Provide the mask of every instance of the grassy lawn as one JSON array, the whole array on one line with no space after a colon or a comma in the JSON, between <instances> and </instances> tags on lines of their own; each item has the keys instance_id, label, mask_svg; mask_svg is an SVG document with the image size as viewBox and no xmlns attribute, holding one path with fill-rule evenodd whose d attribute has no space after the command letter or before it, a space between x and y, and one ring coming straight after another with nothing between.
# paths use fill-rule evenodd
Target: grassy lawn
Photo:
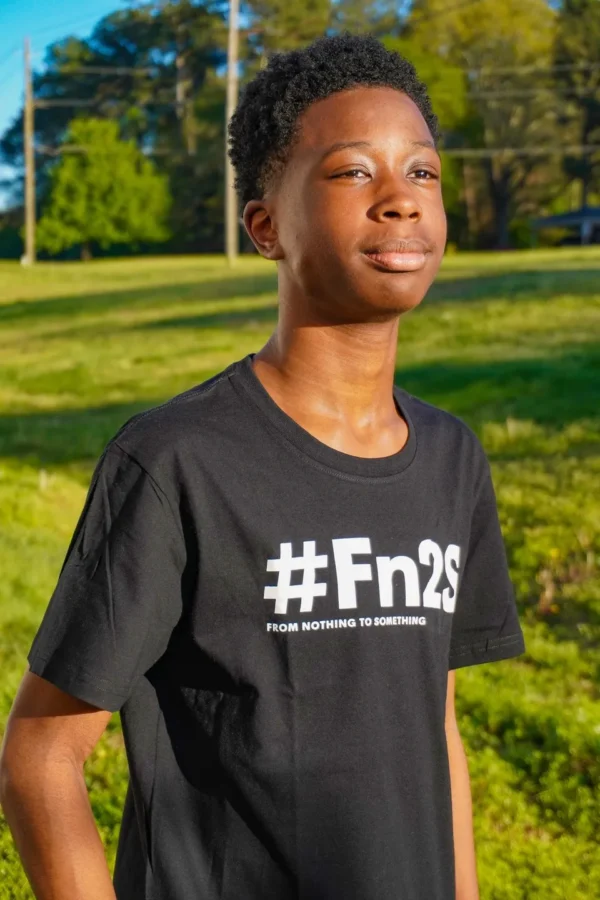
<instances>
[{"instance_id":1,"label":"grassy lawn","mask_svg":"<svg viewBox=\"0 0 600 900\"><path fill-rule=\"evenodd\" d=\"M423 305L401 321L396 380L407 390L460 416L479 433L492 464L502 524L528 650L524 657L457 671L457 705L470 765L482 900L586 900L600 896L600 380L600 251L593 247L500 254L463 254L449 256ZM0 261L0 733L26 664L26 654L53 588L95 464L107 441L131 415L193 386L264 343L276 320L276 267L252 255L230 271L219 256L41 264L31 271ZM117 713L85 768L92 804L112 869L128 773ZM5 824L0 815L0 900L32 897Z\"/></svg>"}]
</instances>

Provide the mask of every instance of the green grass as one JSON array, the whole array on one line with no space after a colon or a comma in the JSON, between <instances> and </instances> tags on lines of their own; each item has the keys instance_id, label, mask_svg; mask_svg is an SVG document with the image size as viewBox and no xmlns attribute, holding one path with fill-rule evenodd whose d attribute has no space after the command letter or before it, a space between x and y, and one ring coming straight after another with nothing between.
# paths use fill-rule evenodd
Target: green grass
<instances>
[{"instance_id":1,"label":"green grass","mask_svg":"<svg viewBox=\"0 0 600 900\"><path fill-rule=\"evenodd\" d=\"M589 900L600 895L600 503L600 252L594 247L501 254L462 254L448 257L423 306L401 321L396 380L411 392L464 418L480 435L492 464L501 519L528 649L521 658L457 671L457 708L471 768L481 900ZM0 665L0 731L26 664L26 654L58 574L94 465L104 446L128 417L198 383L265 342L276 320L276 268L255 256L244 259L230 272L221 257L208 257L39 265L33 271L0 262ZM128 772L117 714L85 767L92 803L112 868ZM32 897L5 824L0 817L0 899Z\"/></svg>"}]
</instances>

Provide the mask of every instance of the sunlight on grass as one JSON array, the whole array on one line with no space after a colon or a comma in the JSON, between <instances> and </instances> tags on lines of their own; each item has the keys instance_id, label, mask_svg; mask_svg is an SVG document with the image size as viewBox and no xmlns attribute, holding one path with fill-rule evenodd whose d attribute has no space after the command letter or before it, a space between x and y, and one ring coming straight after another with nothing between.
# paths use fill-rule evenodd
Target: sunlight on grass
<instances>
[{"instance_id":1,"label":"sunlight on grass","mask_svg":"<svg viewBox=\"0 0 600 900\"><path fill-rule=\"evenodd\" d=\"M481 896L487 900L531 898L585 900L600 895L600 856L598 852L600 769L600 309L600 249L589 247L514 253L459 254L448 257L424 304L401 321L396 379L406 390L463 418L479 434L492 464L502 526L529 652L517 659L457 671L457 706L471 770ZM0 655L3 677L0 699L1 729L26 663L25 656L57 577L96 462L108 440L130 416L197 384L264 343L277 321L276 267L256 256L243 257L232 271L219 256L40 264L31 270L0 262ZM112 868L128 772L117 714L85 768L92 804ZM0 817L0 898L31 897L7 829Z\"/></svg>"}]
</instances>

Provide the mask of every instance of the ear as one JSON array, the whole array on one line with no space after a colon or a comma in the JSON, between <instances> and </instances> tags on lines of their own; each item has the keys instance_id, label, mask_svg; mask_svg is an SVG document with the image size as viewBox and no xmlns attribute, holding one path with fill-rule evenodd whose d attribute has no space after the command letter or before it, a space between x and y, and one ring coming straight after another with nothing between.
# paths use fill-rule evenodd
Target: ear
<instances>
[{"instance_id":1,"label":"ear","mask_svg":"<svg viewBox=\"0 0 600 900\"><path fill-rule=\"evenodd\" d=\"M251 200L246 204L243 214L243 223L250 238L261 255L265 258L273 260L283 259L283 253L279 244L278 237L267 202L263 200Z\"/></svg>"}]
</instances>

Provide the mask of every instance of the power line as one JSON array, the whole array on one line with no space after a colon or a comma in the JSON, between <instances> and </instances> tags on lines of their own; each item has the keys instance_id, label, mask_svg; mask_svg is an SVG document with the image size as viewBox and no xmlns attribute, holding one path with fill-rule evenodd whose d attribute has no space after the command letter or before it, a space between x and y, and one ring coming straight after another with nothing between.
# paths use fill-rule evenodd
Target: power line
<instances>
[{"instance_id":1,"label":"power line","mask_svg":"<svg viewBox=\"0 0 600 900\"><path fill-rule=\"evenodd\" d=\"M555 71L588 70L595 70L600 69L600 63L583 63L552 64L548 66L535 64L526 64L515 66L505 66L501 67L493 66L483 66L475 68L467 67L467 71L472 72L486 73L509 74L515 72L525 73L530 72L551 73Z\"/></svg>"},{"instance_id":2,"label":"power line","mask_svg":"<svg viewBox=\"0 0 600 900\"><path fill-rule=\"evenodd\" d=\"M436 21L440 18L452 12L457 12L472 6L479 4L483 0L461 0L461 2L437 12L427 13L413 16L409 15L406 20L407 24L417 23L428 21Z\"/></svg>"},{"instance_id":3,"label":"power line","mask_svg":"<svg viewBox=\"0 0 600 900\"><path fill-rule=\"evenodd\" d=\"M597 86L578 89L573 88L553 87L544 87L525 89L512 89L492 91L471 91L466 93L467 98L474 97L492 99L515 98L520 98L533 97L542 94L549 94L555 96L560 96L567 95L571 97L585 96L593 93L600 92L600 85ZM445 92L444 96L452 96L451 92Z\"/></svg>"},{"instance_id":4,"label":"power line","mask_svg":"<svg viewBox=\"0 0 600 900\"><path fill-rule=\"evenodd\" d=\"M513 89L493 91L469 91L464 95L468 98L499 99L533 97L541 94L579 96L585 96L600 90L600 84L598 87L580 88L544 87L525 89ZM36 107L40 108L96 105L113 100L119 101L123 98L106 96L93 99L63 98L36 98L34 102ZM436 96L455 96L453 91L438 91ZM135 105L155 105L153 100Z\"/></svg>"},{"instance_id":5,"label":"power line","mask_svg":"<svg viewBox=\"0 0 600 900\"><path fill-rule=\"evenodd\" d=\"M0 60L0 69L4 67L20 50L20 45L15 45L15 47L5 56ZM11 69L3 78L0 82L0 87L13 78L15 73Z\"/></svg>"},{"instance_id":6,"label":"power line","mask_svg":"<svg viewBox=\"0 0 600 900\"><path fill-rule=\"evenodd\" d=\"M71 66L67 64L63 69L46 71L44 75L58 75L62 77L73 74L122 75L139 73L146 74L160 73L164 68L158 65L149 67L141 66L107 66L83 65ZM555 71L578 71L582 72L600 70L600 63L593 63L558 64L554 66L544 66L530 65L507 67L489 67L485 66L476 68L469 67L465 70L469 73L496 74L506 74L516 72L537 72L551 74Z\"/></svg>"},{"instance_id":7,"label":"power line","mask_svg":"<svg viewBox=\"0 0 600 900\"><path fill-rule=\"evenodd\" d=\"M176 106L176 101L171 101L149 100L131 103L124 98L107 96L88 99L78 98L65 98L46 100L34 100L33 104L35 108L84 108L101 106L104 104L121 104L126 103L129 107L134 106L137 108L156 107L172 108Z\"/></svg>"},{"instance_id":8,"label":"power line","mask_svg":"<svg viewBox=\"0 0 600 900\"><path fill-rule=\"evenodd\" d=\"M20 44L15 44L13 48L10 50L8 52L5 56L0 59L0 69L20 51Z\"/></svg>"},{"instance_id":9,"label":"power line","mask_svg":"<svg viewBox=\"0 0 600 900\"><path fill-rule=\"evenodd\" d=\"M531 156L562 155L600 151L600 144L575 144L569 145L543 147L506 147L484 148L440 148L441 152L448 156L461 157L485 158L503 154L511 154L521 156ZM65 153L87 153L98 148L92 146L67 144L55 148L48 145L39 144L35 146L36 152L51 156L59 156ZM173 155L173 151L165 148L155 148L148 150L141 150L147 155Z\"/></svg>"},{"instance_id":10,"label":"power line","mask_svg":"<svg viewBox=\"0 0 600 900\"><path fill-rule=\"evenodd\" d=\"M15 76L15 72L11 72L3 78L0 82L0 87L1 87L8 82Z\"/></svg>"},{"instance_id":11,"label":"power line","mask_svg":"<svg viewBox=\"0 0 600 900\"><path fill-rule=\"evenodd\" d=\"M563 155L583 153L600 151L600 144L585 144L583 145L566 145L550 147L525 147L517 148L511 147L489 148L454 148L450 149L440 148L441 152L449 156L462 157L480 157L484 158L502 154L511 154L519 156L532 156Z\"/></svg>"},{"instance_id":12,"label":"power line","mask_svg":"<svg viewBox=\"0 0 600 900\"><path fill-rule=\"evenodd\" d=\"M88 14L84 17L79 17L75 19L70 19L68 22L54 23L50 26L45 26L39 29L31 31L31 34L36 37L42 35L52 32L56 32L64 28L65 29L77 28L88 22L95 21L93 22L100 21L97 14Z\"/></svg>"},{"instance_id":13,"label":"power line","mask_svg":"<svg viewBox=\"0 0 600 900\"><path fill-rule=\"evenodd\" d=\"M70 99L51 99L53 100L35 99L33 102L35 108L71 107L85 107L98 105L101 101L93 99L81 99L74 98Z\"/></svg>"},{"instance_id":14,"label":"power line","mask_svg":"<svg viewBox=\"0 0 600 900\"><path fill-rule=\"evenodd\" d=\"M150 67L102 66L87 66L68 66L68 68L59 70L56 74L63 75L68 75L74 73L93 74L97 74L101 75L108 74L120 75L136 73L150 74L162 71L159 66Z\"/></svg>"},{"instance_id":15,"label":"power line","mask_svg":"<svg viewBox=\"0 0 600 900\"><path fill-rule=\"evenodd\" d=\"M583 91L575 91L569 88L557 90L547 88L500 91L482 91L466 92L466 98L490 99L502 99L534 97L541 94L581 96L600 90L600 86L596 89L590 89ZM72 107L90 107L112 102L126 102L122 97L104 96L95 98L35 98L33 102L36 108ZM139 107L154 106L171 106L176 104L150 100L132 104ZM452 92L438 92L437 96L454 96Z\"/></svg>"},{"instance_id":16,"label":"power line","mask_svg":"<svg viewBox=\"0 0 600 900\"><path fill-rule=\"evenodd\" d=\"M35 146L36 152L50 156L57 157L65 153L85 154L98 149L97 147L82 145L73 145L67 144L56 148L47 145L39 144ZM174 155L172 150L161 148L154 148L146 150L140 150L143 154L148 156L161 155Z\"/></svg>"}]
</instances>

